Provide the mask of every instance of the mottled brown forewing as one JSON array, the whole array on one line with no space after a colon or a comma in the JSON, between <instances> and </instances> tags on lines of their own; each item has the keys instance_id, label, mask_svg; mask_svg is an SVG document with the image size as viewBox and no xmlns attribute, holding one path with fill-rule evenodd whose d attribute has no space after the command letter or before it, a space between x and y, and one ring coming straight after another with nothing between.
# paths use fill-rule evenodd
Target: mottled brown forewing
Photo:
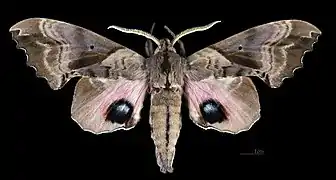
<instances>
[{"instance_id":1,"label":"mottled brown forewing","mask_svg":"<svg viewBox=\"0 0 336 180\"><path fill-rule=\"evenodd\" d=\"M293 76L293 71L302 66L302 59L306 51L311 51L313 46L321 32L318 28L308 22L297 20L283 20L269 23L252 28L237 34L201 50L188 57L188 61L190 64L190 70L196 80L205 79L210 76L220 77L235 76L258 76L267 83L270 87L275 88L280 86L284 78ZM201 73L193 72L195 69Z\"/></svg>"}]
</instances>

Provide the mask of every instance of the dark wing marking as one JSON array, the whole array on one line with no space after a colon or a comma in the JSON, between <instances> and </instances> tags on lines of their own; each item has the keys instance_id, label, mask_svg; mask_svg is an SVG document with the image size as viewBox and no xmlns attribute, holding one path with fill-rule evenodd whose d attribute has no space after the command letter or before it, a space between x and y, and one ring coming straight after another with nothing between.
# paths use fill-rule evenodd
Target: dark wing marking
<instances>
[{"instance_id":1,"label":"dark wing marking","mask_svg":"<svg viewBox=\"0 0 336 180\"><path fill-rule=\"evenodd\" d=\"M84 130L97 134L115 131L121 129L129 129L134 127L140 119L140 112L142 108L147 88L147 84L146 79L140 80L136 80L118 79L118 80L98 78L92 78L82 77L77 83L75 90L71 111L72 117ZM133 105L134 109L130 119L123 124L113 123L107 116L108 106L119 99L126 99Z\"/></svg>"},{"instance_id":2,"label":"dark wing marking","mask_svg":"<svg viewBox=\"0 0 336 180\"><path fill-rule=\"evenodd\" d=\"M214 129L221 132L225 132L235 134L249 129L260 117L260 106L258 93L253 83L249 77L239 76L241 77L230 77L218 79L206 79L198 81L187 80L185 86L185 94L187 98L190 116L195 124L205 129ZM208 99L213 99L219 102L223 106L225 114L225 119L223 119L218 122L211 124L205 121L202 116L201 110L199 105Z\"/></svg>"}]
</instances>

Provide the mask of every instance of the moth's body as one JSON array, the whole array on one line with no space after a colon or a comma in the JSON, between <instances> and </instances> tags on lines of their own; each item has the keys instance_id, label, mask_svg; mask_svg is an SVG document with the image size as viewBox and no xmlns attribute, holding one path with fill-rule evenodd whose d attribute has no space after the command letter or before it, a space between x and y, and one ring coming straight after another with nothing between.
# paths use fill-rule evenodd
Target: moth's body
<instances>
[{"instance_id":1,"label":"moth's body","mask_svg":"<svg viewBox=\"0 0 336 180\"><path fill-rule=\"evenodd\" d=\"M149 121L151 128L151 136L155 143L157 163L162 172L173 172L172 166L175 153L175 146L180 133L181 125L181 111L182 95L187 99L190 119L197 125L205 129L214 129L218 131L235 134L250 129L255 122L260 118L260 108L258 92L252 81L248 76L257 76L272 88L280 87L284 79L293 76L293 71L302 66L302 58L304 53L311 50L321 31L310 23L298 20L285 20L273 22L254 27L204 48L188 56L185 56L183 44L179 39L185 35L198 31L203 31L213 26L217 21L205 26L188 29L175 36L172 41L165 39L159 40L152 35L140 30L127 29L115 26L109 26L123 32L144 36L152 41L158 46L154 52L146 46L147 58L128 48L84 28L60 21L42 18L31 18L19 22L10 28L14 39L18 43L17 47L25 49L28 56L28 65L36 67L38 77L44 77L52 89L56 90L62 88L72 77L81 76L75 88L71 111L71 118L79 124L82 129L98 134L111 132L122 129L127 130L133 128L140 121L140 114L146 94L150 94L151 101ZM177 41L183 51L177 53L173 46Z\"/></svg>"},{"instance_id":2,"label":"moth's body","mask_svg":"<svg viewBox=\"0 0 336 180\"><path fill-rule=\"evenodd\" d=\"M165 171L172 172L173 170L172 165L175 152L175 146L180 133L181 125L181 116L180 116L183 91L183 81L185 65L185 62L182 58L171 45L168 39L161 40L163 47L155 52L155 54L146 61L149 74L149 89L151 96L151 104L149 122L150 120L152 138L156 147L156 152L157 162L161 168L161 171Z\"/></svg>"}]
</instances>

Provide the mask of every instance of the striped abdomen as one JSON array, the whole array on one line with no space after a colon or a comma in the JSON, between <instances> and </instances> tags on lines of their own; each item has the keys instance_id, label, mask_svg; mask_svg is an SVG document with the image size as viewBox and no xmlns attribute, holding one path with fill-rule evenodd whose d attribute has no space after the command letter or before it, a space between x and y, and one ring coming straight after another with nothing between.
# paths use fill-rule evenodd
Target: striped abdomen
<instances>
[{"instance_id":1,"label":"striped abdomen","mask_svg":"<svg viewBox=\"0 0 336 180\"><path fill-rule=\"evenodd\" d=\"M180 90L163 89L157 93L153 93L151 96L150 121L151 129L151 136L154 142L156 149L156 154L157 162L160 167L161 172L172 172L173 170L172 166L175 153L175 146L180 133L181 125L181 117L180 113L181 109L181 103L182 91Z\"/></svg>"}]
</instances>

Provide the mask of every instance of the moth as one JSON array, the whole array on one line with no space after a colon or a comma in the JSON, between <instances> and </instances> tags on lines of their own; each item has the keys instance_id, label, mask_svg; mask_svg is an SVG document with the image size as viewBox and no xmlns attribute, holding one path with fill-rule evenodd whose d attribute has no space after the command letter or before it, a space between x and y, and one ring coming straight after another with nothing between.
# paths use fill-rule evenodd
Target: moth
<instances>
[{"instance_id":1,"label":"moth","mask_svg":"<svg viewBox=\"0 0 336 180\"><path fill-rule=\"evenodd\" d=\"M35 68L37 76L45 78L52 89L56 90L62 88L71 78L81 76L76 85L71 110L71 117L84 130L96 134L107 133L119 130L128 130L134 127L140 121L140 114L146 94L150 95L150 103L149 123L151 127L151 137L154 141L157 163L162 173L173 173L173 161L175 153L175 148L181 129L181 112L182 96L186 98L188 104L190 119L198 126L205 129L212 129L222 132L234 134L248 130L260 117L260 106L258 92L249 76L257 76L273 89L281 86L283 79L292 77L295 69L302 67L302 59L306 51L311 51L321 32L318 28L307 22L299 20L281 20L253 27L202 49L188 56L185 55L184 45L180 39L188 34L209 29L221 21L216 21L207 25L188 29L176 35L167 27L165 27L173 38L158 39L150 33L140 30L113 26L107 27L126 33L136 34L147 38L146 47L147 58L122 45L82 27L56 20L41 18L30 18L17 23L10 28L13 38L17 43L17 48L24 49L27 55L27 64ZM181 45L178 54L174 47L177 42ZM153 42L158 46L153 50Z\"/></svg>"}]
</instances>

